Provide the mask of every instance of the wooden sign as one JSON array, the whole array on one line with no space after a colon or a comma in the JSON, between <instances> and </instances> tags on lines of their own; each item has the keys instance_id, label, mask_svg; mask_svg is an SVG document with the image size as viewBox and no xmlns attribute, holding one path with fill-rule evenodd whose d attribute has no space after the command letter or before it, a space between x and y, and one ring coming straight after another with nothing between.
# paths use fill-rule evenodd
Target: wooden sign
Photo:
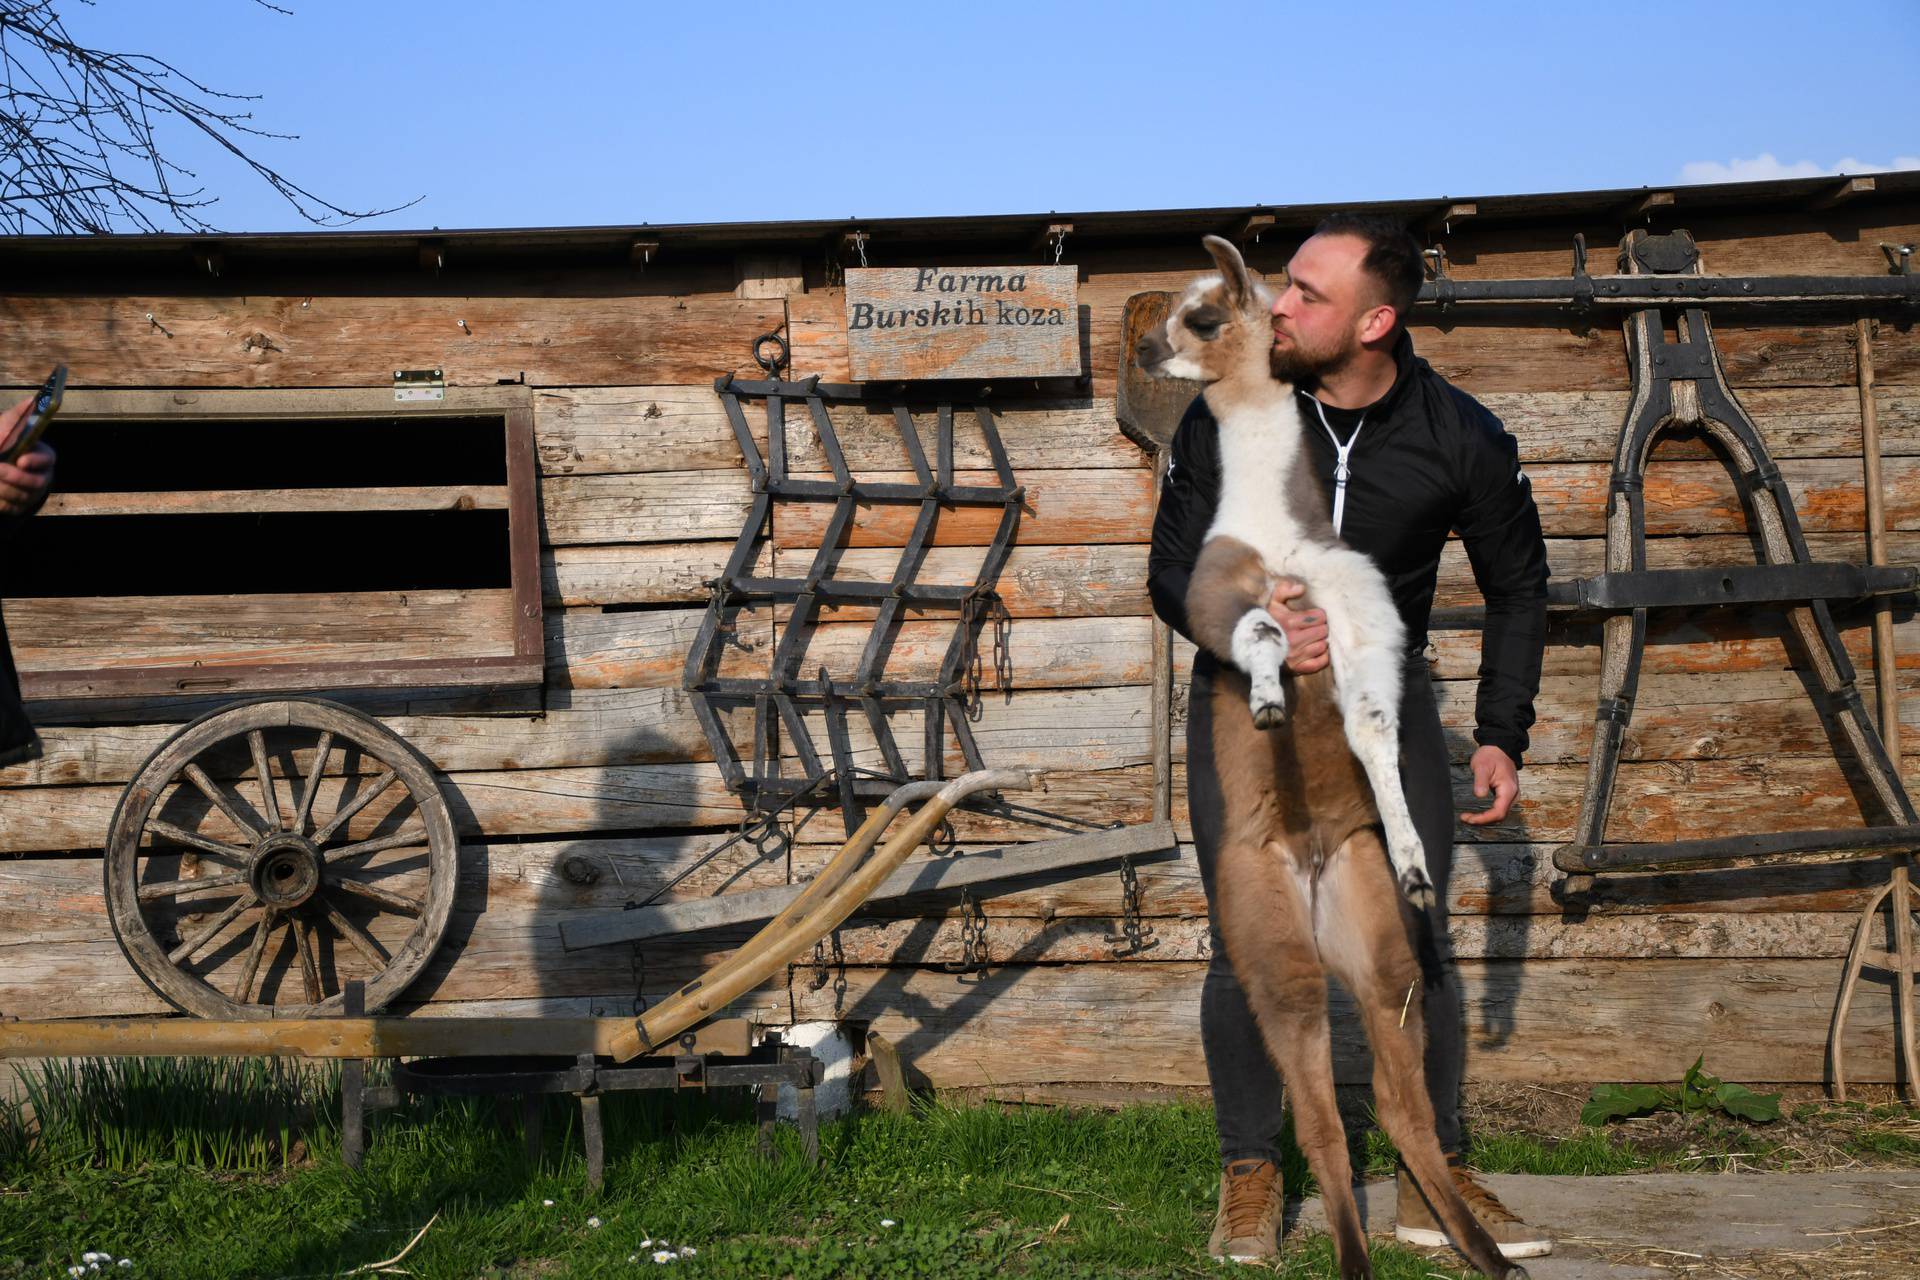
<instances>
[{"instance_id":1,"label":"wooden sign","mask_svg":"<svg viewBox=\"0 0 1920 1280\"><path fill-rule=\"evenodd\" d=\"M1081 373L1076 266L1057 266L849 268L846 272L847 333L852 377L860 382L951 378L1076 376Z\"/></svg>"}]
</instances>

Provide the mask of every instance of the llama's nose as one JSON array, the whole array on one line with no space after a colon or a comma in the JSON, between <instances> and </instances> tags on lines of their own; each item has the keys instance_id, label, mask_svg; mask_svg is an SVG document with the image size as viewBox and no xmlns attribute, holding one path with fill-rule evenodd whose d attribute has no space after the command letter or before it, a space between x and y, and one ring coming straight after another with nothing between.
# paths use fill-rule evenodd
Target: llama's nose
<instances>
[{"instance_id":1,"label":"llama's nose","mask_svg":"<svg viewBox=\"0 0 1920 1280\"><path fill-rule=\"evenodd\" d=\"M1136 363L1143 366L1151 365L1156 362L1159 356L1159 345L1155 340L1153 335L1144 335L1136 342L1135 355Z\"/></svg>"}]
</instances>

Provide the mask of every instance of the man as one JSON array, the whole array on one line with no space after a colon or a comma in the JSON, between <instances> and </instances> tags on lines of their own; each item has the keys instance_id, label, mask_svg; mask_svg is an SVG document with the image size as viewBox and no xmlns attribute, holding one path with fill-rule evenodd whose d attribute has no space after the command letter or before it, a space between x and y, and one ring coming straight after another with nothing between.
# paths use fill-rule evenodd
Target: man
<instances>
[{"instance_id":1,"label":"man","mask_svg":"<svg viewBox=\"0 0 1920 1280\"><path fill-rule=\"evenodd\" d=\"M0 462L0 549L17 523L39 509L51 488L56 452L43 440L11 464ZM0 616L0 768L38 755L39 741L24 711L17 676L5 632L4 618ZM31 407L35 396L29 396L0 415L0 441L10 440ZM4 569L0 567L0 586L4 586Z\"/></svg>"},{"instance_id":2,"label":"man","mask_svg":"<svg viewBox=\"0 0 1920 1280\"><path fill-rule=\"evenodd\" d=\"M1428 1031L1425 1068L1440 1140L1463 1196L1509 1258L1547 1254L1552 1242L1517 1219L1460 1164L1459 1090L1464 1067L1461 999L1445 923L1454 819L1447 752L1423 655L1440 554L1450 530L1460 533L1486 604L1471 771L1476 796L1493 795L1490 807L1460 820L1482 826L1505 818L1517 796L1544 644L1547 565L1539 518L1513 441L1493 415L1415 356L1405 325L1423 277L1419 247L1399 224L1373 216L1337 214L1325 219L1289 263L1289 284L1273 305L1272 372L1297 387L1309 428L1304 437L1342 539L1377 562L1407 626L1408 654L1400 730L1403 784L1438 892L1438 906L1423 918L1419 943ZM1252 1261L1274 1256L1283 1200L1278 1164L1282 1090L1216 934L1202 995L1201 1028L1224 1166L1211 1254ZM1190 573L1212 519L1219 492L1218 427L1199 398L1179 425L1154 527L1148 574L1155 609L1174 629L1188 635L1184 601ZM1209 688L1219 664L1203 649L1194 662L1188 726L1189 800L1203 885L1212 906L1222 803L1212 750ZM1289 608L1304 586L1283 581L1268 605L1290 640L1289 670L1304 675L1328 663L1326 618L1318 610ZM1396 1237L1411 1244L1444 1245L1445 1234L1403 1168L1400 1174Z\"/></svg>"}]
</instances>

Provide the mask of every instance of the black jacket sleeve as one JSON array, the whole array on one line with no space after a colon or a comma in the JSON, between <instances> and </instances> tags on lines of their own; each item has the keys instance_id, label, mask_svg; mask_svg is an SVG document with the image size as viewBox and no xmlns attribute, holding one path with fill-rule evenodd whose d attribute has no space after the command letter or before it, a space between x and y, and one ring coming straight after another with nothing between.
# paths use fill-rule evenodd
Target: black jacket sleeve
<instances>
[{"instance_id":1,"label":"black jacket sleeve","mask_svg":"<svg viewBox=\"0 0 1920 1280\"><path fill-rule=\"evenodd\" d=\"M1169 466L1159 497L1148 558L1148 587L1156 614L1183 637L1192 640L1185 604L1190 577L1216 509L1219 490L1217 427L1202 398L1196 398L1185 413L1172 441Z\"/></svg>"},{"instance_id":2,"label":"black jacket sleeve","mask_svg":"<svg viewBox=\"0 0 1920 1280\"><path fill-rule=\"evenodd\" d=\"M1476 743L1501 747L1518 765L1528 745L1540 677L1545 636L1548 566L1542 529L1529 482L1520 466L1515 440L1491 413L1473 401L1467 419L1469 443L1463 463L1464 505L1456 524L1486 606L1476 709Z\"/></svg>"}]
</instances>

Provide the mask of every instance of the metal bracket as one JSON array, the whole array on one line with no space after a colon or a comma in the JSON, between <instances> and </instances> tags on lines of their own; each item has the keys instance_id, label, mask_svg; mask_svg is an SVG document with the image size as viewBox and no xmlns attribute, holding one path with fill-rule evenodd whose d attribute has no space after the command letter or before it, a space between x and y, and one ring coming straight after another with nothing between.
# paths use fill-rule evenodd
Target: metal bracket
<instances>
[{"instance_id":1,"label":"metal bracket","mask_svg":"<svg viewBox=\"0 0 1920 1280\"><path fill-rule=\"evenodd\" d=\"M394 398L396 402L415 402L444 401L446 389L442 368L428 370L395 370L393 376Z\"/></svg>"}]
</instances>

